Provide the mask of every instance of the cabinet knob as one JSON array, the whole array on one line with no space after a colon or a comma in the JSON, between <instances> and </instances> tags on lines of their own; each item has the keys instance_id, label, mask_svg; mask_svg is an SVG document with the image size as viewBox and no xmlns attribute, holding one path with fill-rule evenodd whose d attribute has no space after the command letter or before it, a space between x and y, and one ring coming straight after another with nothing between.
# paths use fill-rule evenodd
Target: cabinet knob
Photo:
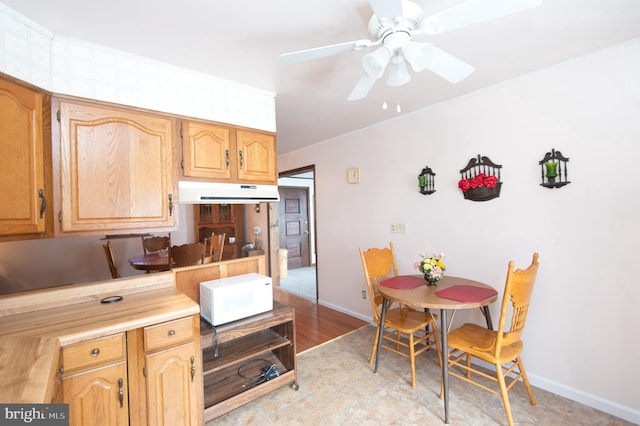
<instances>
[{"instance_id":1,"label":"cabinet knob","mask_svg":"<svg viewBox=\"0 0 640 426\"><path fill-rule=\"evenodd\" d=\"M175 331L173 330L169 330L168 335L169 337L173 337L175 335Z\"/></svg>"},{"instance_id":2,"label":"cabinet knob","mask_svg":"<svg viewBox=\"0 0 640 426\"><path fill-rule=\"evenodd\" d=\"M98 348L96 348L91 351L91 356L96 357L99 355L100 351L100 349Z\"/></svg>"}]
</instances>

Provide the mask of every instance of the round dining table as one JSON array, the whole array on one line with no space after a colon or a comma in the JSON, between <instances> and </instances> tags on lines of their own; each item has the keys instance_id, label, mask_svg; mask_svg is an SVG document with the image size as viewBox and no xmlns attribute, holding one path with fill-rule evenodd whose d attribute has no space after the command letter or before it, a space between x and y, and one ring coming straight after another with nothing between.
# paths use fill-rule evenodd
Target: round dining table
<instances>
[{"instance_id":1,"label":"round dining table","mask_svg":"<svg viewBox=\"0 0 640 426\"><path fill-rule=\"evenodd\" d=\"M150 271L166 271L171 269L169 261L169 257L167 253L151 253L131 258L129 260L130 265L135 269L149 272Z\"/></svg>"},{"instance_id":2,"label":"round dining table","mask_svg":"<svg viewBox=\"0 0 640 426\"><path fill-rule=\"evenodd\" d=\"M442 373L442 380L443 386L445 423L449 424L449 403L448 358L443 356L448 353L448 341L447 337L448 331L447 310L452 310L476 308L480 308L484 316L489 329L493 329L491 318L488 306L497 299L497 291L489 285L476 281L464 278L452 276L445 276L434 286L428 286L424 283L414 288L393 288L380 284L377 288L384 298L382 305L380 324L384 324L387 310L392 302L420 308L440 310L440 317L441 347L443 352ZM378 344L376 350L374 372L377 372L380 348L382 343L384 327L380 326L378 330ZM436 294L446 289L450 289L443 293L451 293L448 297L442 297ZM447 298L455 296L458 300Z\"/></svg>"}]
</instances>

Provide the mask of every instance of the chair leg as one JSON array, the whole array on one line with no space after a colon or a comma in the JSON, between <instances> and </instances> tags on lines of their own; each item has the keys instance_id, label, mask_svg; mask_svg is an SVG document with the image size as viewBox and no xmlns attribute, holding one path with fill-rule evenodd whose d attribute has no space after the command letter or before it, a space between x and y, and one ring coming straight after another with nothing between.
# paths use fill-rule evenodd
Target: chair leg
<instances>
[{"instance_id":1,"label":"chair leg","mask_svg":"<svg viewBox=\"0 0 640 426\"><path fill-rule=\"evenodd\" d=\"M380 329L380 326L377 327L372 348L371 353L369 360L369 363L372 364L374 360L378 341L378 337Z\"/></svg>"},{"instance_id":2,"label":"chair leg","mask_svg":"<svg viewBox=\"0 0 640 426\"><path fill-rule=\"evenodd\" d=\"M440 345L440 343L438 329L435 325L433 328L432 326L433 332L433 336L435 343L437 353L440 367L442 368L443 364L442 365L443 360L443 356L442 349Z\"/></svg>"},{"instance_id":3,"label":"chair leg","mask_svg":"<svg viewBox=\"0 0 640 426\"><path fill-rule=\"evenodd\" d=\"M513 426L513 421L509 399L505 381L505 377L504 377L501 364L497 363L499 364L495 364L496 370L496 375L499 384L505 410L509 426Z\"/></svg>"},{"instance_id":4,"label":"chair leg","mask_svg":"<svg viewBox=\"0 0 640 426\"><path fill-rule=\"evenodd\" d=\"M415 356L414 337L413 333L409 333L409 349L410 353L411 375L411 383L412 387L416 388L415 367Z\"/></svg>"},{"instance_id":5,"label":"chair leg","mask_svg":"<svg viewBox=\"0 0 640 426\"><path fill-rule=\"evenodd\" d=\"M516 360L517 365L523 379L523 382L530 398L531 405L536 405L536 401L534 396L524 368L523 363L520 357L517 357Z\"/></svg>"}]
</instances>

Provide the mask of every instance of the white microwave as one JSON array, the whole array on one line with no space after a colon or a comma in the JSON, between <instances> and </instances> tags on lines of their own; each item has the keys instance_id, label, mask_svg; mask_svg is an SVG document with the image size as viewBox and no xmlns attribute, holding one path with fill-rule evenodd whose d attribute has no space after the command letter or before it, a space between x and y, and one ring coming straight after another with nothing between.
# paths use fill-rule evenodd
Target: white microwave
<instances>
[{"instance_id":1,"label":"white microwave","mask_svg":"<svg viewBox=\"0 0 640 426\"><path fill-rule=\"evenodd\" d=\"M211 324L215 326L272 310L273 304L272 279L270 277L255 273L251 273L232 277L200 282L200 299L201 317Z\"/></svg>"}]
</instances>

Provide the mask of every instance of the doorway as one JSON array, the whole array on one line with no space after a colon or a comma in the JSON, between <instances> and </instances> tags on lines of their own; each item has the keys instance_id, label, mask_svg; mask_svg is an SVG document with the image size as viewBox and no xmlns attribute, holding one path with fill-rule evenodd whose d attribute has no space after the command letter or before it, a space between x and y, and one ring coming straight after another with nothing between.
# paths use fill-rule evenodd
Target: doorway
<instances>
[{"instance_id":1,"label":"doorway","mask_svg":"<svg viewBox=\"0 0 640 426\"><path fill-rule=\"evenodd\" d=\"M312 300L317 303L317 271L315 235L315 165L280 173L278 181L280 200L278 208L279 247L286 250L286 271L281 270L284 263L281 259L281 267L280 288L284 290Z\"/></svg>"}]
</instances>

